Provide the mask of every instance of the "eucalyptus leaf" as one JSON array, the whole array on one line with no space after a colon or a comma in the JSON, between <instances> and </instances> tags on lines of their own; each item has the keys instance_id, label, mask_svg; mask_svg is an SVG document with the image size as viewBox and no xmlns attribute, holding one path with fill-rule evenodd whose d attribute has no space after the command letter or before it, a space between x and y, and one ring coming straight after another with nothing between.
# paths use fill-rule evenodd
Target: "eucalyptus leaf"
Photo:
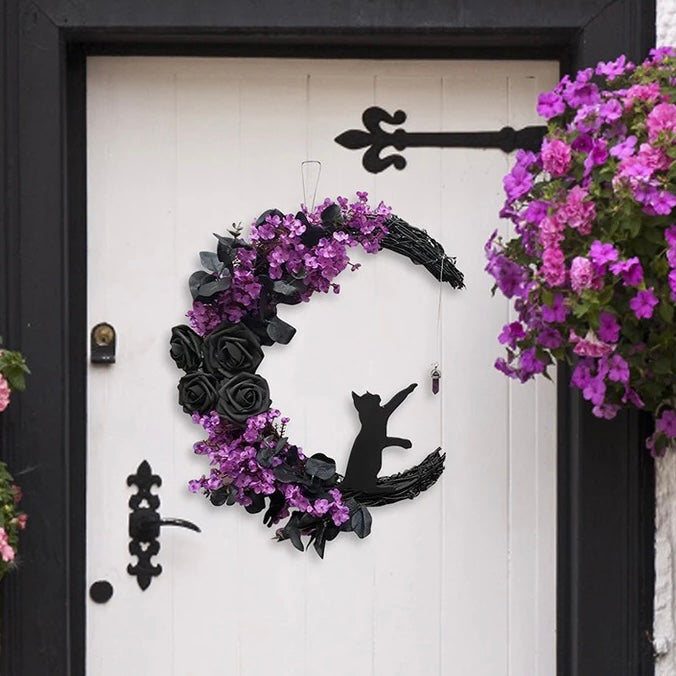
<instances>
[{"instance_id":1,"label":"eucalyptus leaf","mask_svg":"<svg viewBox=\"0 0 676 676\"><path fill-rule=\"evenodd\" d=\"M231 278L230 273L226 271L224 275L218 279L207 282L199 286L197 298L202 299L208 299L221 292L225 291L230 288L231 282Z\"/></svg>"},{"instance_id":2,"label":"eucalyptus leaf","mask_svg":"<svg viewBox=\"0 0 676 676\"><path fill-rule=\"evenodd\" d=\"M202 267L211 272L218 274L221 270L223 266L216 253L207 251L201 251L199 255Z\"/></svg>"},{"instance_id":3,"label":"eucalyptus leaf","mask_svg":"<svg viewBox=\"0 0 676 676\"><path fill-rule=\"evenodd\" d=\"M236 487L231 483L227 488L228 492L227 505L230 506L236 504L237 498L237 491Z\"/></svg>"},{"instance_id":4,"label":"eucalyptus leaf","mask_svg":"<svg viewBox=\"0 0 676 676\"><path fill-rule=\"evenodd\" d=\"M311 476L326 480L331 478L336 472L336 465L334 460L322 454L318 453L307 459L305 466L306 472Z\"/></svg>"},{"instance_id":5,"label":"eucalyptus leaf","mask_svg":"<svg viewBox=\"0 0 676 676\"><path fill-rule=\"evenodd\" d=\"M189 279L189 287L191 295L194 301L197 298L200 286L208 279L213 279L213 276L206 272L202 270L198 270L191 275Z\"/></svg>"},{"instance_id":6,"label":"eucalyptus leaf","mask_svg":"<svg viewBox=\"0 0 676 676\"><path fill-rule=\"evenodd\" d=\"M278 481L285 483L294 483L298 481L300 476L290 467L286 463L279 465L273 469L273 472Z\"/></svg>"},{"instance_id":7,"label":"eucalyptus leaf","mask_svg":"<svg viewBox=\"0 0 676 676\"><path fill-rule=\"evenodd\" d=\"M289 281L281 280L276 280L273 285L273 291L278 294L293 301L294 303L300 301L299 294L306 290L306 286L302 280L293 278Z\"/></svg>"}]
</instances>

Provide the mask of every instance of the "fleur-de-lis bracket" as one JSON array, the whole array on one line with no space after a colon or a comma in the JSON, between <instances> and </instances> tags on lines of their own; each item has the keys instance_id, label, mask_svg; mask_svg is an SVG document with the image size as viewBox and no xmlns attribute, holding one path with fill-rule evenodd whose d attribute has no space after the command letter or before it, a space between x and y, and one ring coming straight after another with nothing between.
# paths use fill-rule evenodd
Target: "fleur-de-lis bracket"
<instances>
[{"instance_id":1,"label":"fleur-de-lis bracket","mask_svg":"<svg viewBox=\"0 0 676 676\"><path fill-rule=\"evenodd\" d=\"M391 166L401 171L406 165L406 160L402 155L394 153L381 158L381 151L390 146L399 151L413 147L432 147L497 148L507 153L519 148L537 151L547 128L543 126L531 126L518 130L508 126L496 131L460 132L420 132L410 133L401 128L390 132L381 128L381 124L402 125L408 117L404 111L398 110L392 115L380 107L374 106L366 109L361 117L366 131L354 129L343 132L336 137L335 141L342 146L351 150L367 148L361 161L364 167L369 173L379 173Z\"/></svg>"},{"instance_id":2,"label":"fleur-de-lis bracket","mask_svg":"<svg viewBox=\"0 0 676 676\"><path fill-rule=\"evenodd\" d=\"M162 519L158 511L160 504L159 496L150 492L153 486L159 487L163 484L161 477L153 472L148 462L144 460L139 465L135 473L127 477L127 486L136 486L137 492L131 495L128 503L130 508L129 519L129 553L137 558L137 564L128 564L127 571L130 575L135 576L141 590L147 590L153 578L161 574L163 566L151 562L151 558L160 552L159 534L161 526L177 526L200 532L199 526L182 519L169 518Z\"/></svg>"}]
</instances>

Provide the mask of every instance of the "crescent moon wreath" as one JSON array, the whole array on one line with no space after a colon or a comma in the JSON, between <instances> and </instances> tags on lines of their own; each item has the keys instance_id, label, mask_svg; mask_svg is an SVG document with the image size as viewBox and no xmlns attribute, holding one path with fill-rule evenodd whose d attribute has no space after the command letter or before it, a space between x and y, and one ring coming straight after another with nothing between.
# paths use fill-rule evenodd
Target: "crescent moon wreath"
<instances>
[{"instance_id":1,"label":"crescent moon wreath","mask_svg":"<svg viewBox=\"0 0 676 676\"><path fill-rule=\"evenodd\" d=\"M267 381L256 372L264 356L263 347L289 343L296 330L277 316L277 306L308 301L315 292L340 292L334 278L347 267L356 270L359 266L350 262L347 249L359 245L370 254L387 248L425 267L436 279L462 289L464 277L438 243L425 232L403 221L381 202L375 209L369 206L367 193L358 192L353 204L341 196L310 210L304 207L295 215L267 209L252 225L249 242L242 238L241 227L233 227L229 236L215 235L218 241L216 252L200 252L202 269L188 279L194 306L187 313L190 325L173 326L169 353L184 374L178 383L179 405L207 432L207 438L194 444L195 453L209 458L210 474L189 482L190 491L204 493L214 506L240 504L250 513L264 512L265 525L281 524L276 531L277 541L288 540L302 552L305 536L322 559L326 543L342 532L355 532L360 539L370 534L371 522L369 508L415 497L435 483L443 471L444 456L438 447L418 465L399 474L378 478L383 448L390 446L411 447L411 441L387 436L387 419L417 385L409 385L383 405L377 394L351 395L362 425L343 475L337 472L335 460L321 453L308 456L285 436L289 420L273 407Z\"/></svg>"}]
</instances>

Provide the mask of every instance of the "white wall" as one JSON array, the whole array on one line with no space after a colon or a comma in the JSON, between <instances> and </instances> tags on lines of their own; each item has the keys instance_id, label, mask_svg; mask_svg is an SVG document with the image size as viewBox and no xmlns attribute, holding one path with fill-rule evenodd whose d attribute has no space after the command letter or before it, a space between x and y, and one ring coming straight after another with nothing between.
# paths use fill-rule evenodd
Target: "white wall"
<instances>
[{"instance_id":1,"label":"white wall","mask_svg":"<svg viewBox=\"0 0 676 676\"><path fill-rule=\"evenodd\" d=\"M657 654L655 676L676 676L676 632L674 627L676 615L676 567L673 562L676 555L676 455L673 451L657 461L656 472L656 505L655 606L654 645ZM657 0L657 23L656 28L658 45L676 45L676 0Z\"/></svg>"}]
</instances>

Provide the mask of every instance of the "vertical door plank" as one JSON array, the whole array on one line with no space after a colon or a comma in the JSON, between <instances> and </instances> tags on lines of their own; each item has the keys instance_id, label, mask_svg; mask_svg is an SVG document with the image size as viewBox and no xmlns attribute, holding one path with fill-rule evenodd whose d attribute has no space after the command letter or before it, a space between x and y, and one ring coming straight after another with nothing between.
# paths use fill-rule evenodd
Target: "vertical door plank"
<instances>
[{"instance_id":1,"label":"vertical door plank","mask_svg":"<svg viewBox=\"0 0 676 676\"><path fill-rule=\"evenodd\" d=\"M97 632L89 631L89 670L93 673L171 672L171 650L156 649L172 631L173 585L156 583L143 593L126 570L128 561L127 506L130 492L125 480L145 458L160 475L169 468L165 450L172 447L172 427L163 423L168 417L165 396L174 386L164 364L166 345L165 325L148 325L149 317L166 317L175 302L170 293L155 281L173 275L173 257L158 255L149 263L147 251L156 251L161 233L173 233L175 213L174 195L175 149L174 83L172 72L152 73L136 71L131 79L123 63L117 68L101 63L109 77L97 77L98 59L90 60L90 97L96 100L96 88L107 81L103 108L94 104L89 110L89 255L92 262L88 277L90 308L89 326L99 321L109 321L117 330L117 363L109 367L91 368L89 392L88 481L88 540L90 585L96 579L108 579L116 590L109 604L98 606L89 603L89 624L96 623ZM163 541L162 563L171 559L171 548ZM125 641L125 650L110 649L131 634L136 640ZM115 142L124 136L123 145Z\"/></svg>"},{"instance_id":2,"label":"vertical door plank","mask_svg":"<svg viewBox=\"0 0 676 676\"><path fill-rule=\"evenodd\" d=\"M433 674L439 672L439 650L440 586L442 582L441 545L444 535L441 529L442 492L447 476L443 474L438 484L415 500L376 510L378 543L376 569L375 674ZM440 361L439 284L426 270L395 254L383 252L376 261L378 298L374 318L381 328L379 366L391 393L415 381L418 387L390 420L390 433L412 439L413 447L409 450L385 450L383 473L394 473L415 465L441 444L441 419L446 387L438 397L431 392L430 363ZM452 229L445 227L441 212L440 148L405 150L408 166L402 171L390 169L377 176L378 196L391 204L395 212L411 224L425 229L451 249L454 237ZM410 129L439 129L441 125L441 82L436 64L424 65L414 73L407 72L407 64L394 61L376 81L376 104L390 112L402 107L408 116L406 127ZM443 299L458 292L446 284L441 293ZM388 147L383 155L394 150Z\"/></svg>"},{"instance_id":3,"label":"vertical door plank","mask_svg":"<svg viewBox=\"0 0 676 676\"><path fill-rule=\"evenodd\" d=\"M508 448L507 383L492 367L497 337L508 310L496 311L496 299L491 299L484 269L483 245L498 222L501 178L507 165L500 150L469 151L449 148L442 157L444 212L452 215L454 232L462 233L455 247L459 265L465 274L467 289L446 299L444 319L444 363L453 385L445 404L445 445L449 454L448 471L454 482L447 494L447 536L444 544L447 575L443 614L442 672L505 674L508 648L507 535L507 497ZM466 62L444 80L444 129L473 131L499 128L505 124L507 79L499 64L490 68Z\"/></svg>"}]
</instances>

